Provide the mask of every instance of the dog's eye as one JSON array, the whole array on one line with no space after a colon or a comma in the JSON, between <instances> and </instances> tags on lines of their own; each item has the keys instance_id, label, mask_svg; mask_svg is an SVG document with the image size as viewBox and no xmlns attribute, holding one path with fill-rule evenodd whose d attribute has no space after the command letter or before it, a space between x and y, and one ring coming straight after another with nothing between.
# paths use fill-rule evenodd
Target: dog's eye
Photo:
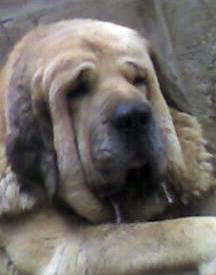
<instances>
[{"instance_id":1,"label":"dog's eye","mask_svg":"<svg viewBox=\"0 0 216 275\"><path fill-rule=\"evenodd\" d=\"M146 85L146 71L140 66L135 63L136 62L131 61L127 61L127 62L123 64L122 69L124 75L131 84L135 86L142 86Z\"/></svg>"},{"instance_id":2,"label":"dog's eye","mask_svg":"<svg viewBox=\"0 0 216 275\"><path fill-rule=\"evenodd\" d=\"M88 83L85 81L79 81L79 83L77 83L76 87L70 91L68 92L67 97L69 100L74 99L72 100L82 97L87 94L88 90Z\"/></svg>"},{"instance_id":3,"label":"dog's eye","mask_svg":"<svg viewBox=\"0 0 216 275\"><path fill-rule=\"evenodd\" d=\"M142 86L146 85L146 78L144 76L138 75L134 77L133 81L133 85L136 86Z\"/></svg>"},{"instance_id":4,"label":"dog's eye","mask_svg":"<svg viewBox=\"0 0 216 275\"><path fill-rule=\"evenodd\" d=\"M75 83L73 83L73 87L72 87L68 89L67 98L69 100L74 100L79 98L82 97L88 93L89 89L89 83L88 72L85 70L84 70L80 72L75 81Z\"/></svg>"}]
</instances>

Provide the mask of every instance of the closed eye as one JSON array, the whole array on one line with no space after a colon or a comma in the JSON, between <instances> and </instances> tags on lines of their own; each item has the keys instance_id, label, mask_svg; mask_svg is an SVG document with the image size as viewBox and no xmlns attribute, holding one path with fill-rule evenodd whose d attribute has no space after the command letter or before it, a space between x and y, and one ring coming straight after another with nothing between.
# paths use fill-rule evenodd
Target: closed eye
<instances>
[{"instance_id":1,"label":"closed eye","mask_svg":"<svg viewBox=\"0 0 216 275\"><path fill-rule=\"evenodd\" d=\"M69 100L75 100L80 98L88 94L92 85L92 81L94 77L91 77L95 75L95 74L91 67L87 67L80 70L75 79L73 81L72 85L68 87L67 98Z\"/></svg>"},{"instance_id":2,"label":"closed eye","mask_svg":"<svg viewBox=\"0 0 216 275\"><path fill-rule=\"evenodd\" d=\"M83 76L83 71L78 77L74 86L68 89L67 98L69 100L75 100L80 98L84 96L88 93L89 89L89 84L87 79Z\"/></svg>"},{"instance_id":3,"label":"closed eye","mask_svg":"<svg viewBox=\"0 0 216 275\"><path fill-rule=\"evenodd\" d=\"M147 85L146 76L146 70L140 65L135 61L131 60L124 60L121 64L121 70L123 74L129 82L133 85L138 87L141 86Z\"/></svg>"},{"instance_id":4,"label":"closed eye","mask_svg":"<svg viewBox=\"0 0 216 275\"><path fill-rule=\"evenodd\" d=\"M143 86L147 84L146 82L146 78L144 76L138 75L139 76L135 76L133 80L133 85L136 86Z\"/></svg>"}]
</instances>

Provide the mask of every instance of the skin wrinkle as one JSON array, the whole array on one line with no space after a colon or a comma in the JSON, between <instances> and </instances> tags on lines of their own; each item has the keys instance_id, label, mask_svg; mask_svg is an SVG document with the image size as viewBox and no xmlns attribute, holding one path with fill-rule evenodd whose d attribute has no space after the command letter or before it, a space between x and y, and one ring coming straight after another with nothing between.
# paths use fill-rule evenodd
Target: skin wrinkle
<instances>
[{"instance_id":1,"label":"skin wrinkle","mask_svg":"<svg viewBox=\"0 0 216 275\"><path fill-rule=\"evenodd\" d=\"M53 81L50 94L50 102L54 102L50 104L53 120L57 122L54 123L54 127L61 127L58 131L54 128L54 137L56 145L56 150L60 153L56 155L58 155L59 169L62 173L61 177L65 177L60 180L65 181L69 181L72 176L73 179L73 174L71 174L71 168L65 170L64 165L68 166L68 164L72 166L75 161L75 165L78 166L78 154L72 154L75 150L75 144L68 143L68 137L72 138L75 133L70 126L72 126L69 120L69 114L65 100L63 97L67 91L61 84L57 84ZM70 188L70 193L68 192L65 194L71 202L70 196L72 195L73 197L72 205L76 201L76 207L75 211L80 211L79 208L83 209L82 202L79 197L80 195L85 196L89 193L88 197L92 200L91 204L91 208L86 209L86 211L94 211L100 204L99 200L92 194L91 194L86 185L84 185L83 174L79 172L80 174L80 179L78 179L82 181L83 191L80 187L80 191L73 194ZM78 67L72 73L74 79L82 69L89 68L89 63L85 64L82 64ZM105 209L103 210L104 207L98 208L98 211L108 211ZM94 212L94 219L97 219L98 214ZM61 124L58 123L61 115ZM61 146L61 151L59 146L63 143L65 145ZM60 130L60 129L64 125L64 129ZM73 183L77 186L77 181ZM65 192L63 187L61 192ZM67 164L66 162L65 157L67 157ZM65 137L63 140L63 135ZM65 153L62 152L63 149ZM80 164L79 169L80 171ZM63 122L64 118L64 123Z\"/></svg>"},{"instance_id":2,"label":"skin wrinkle","mask_svg":"<svg viewBox=\"0 0 216 275\"><path fill-rule=\"evenodd\" d=\"M55 253L50 262L48 265L48 268L45 270L44 275L58 275L62 274L62 268L65 256L65 253L67 245L65 241L64 245L63 243L59 249L59 247L57 248ZM56 259L57 257L57 261Z\"/></svg>"},{"instance_id":3,"label":"skin wrinkle","mask_svg":"<svg viewBox=\"0 0 216 275\"><path fill-rule=\"evenodd\" d=\"M74 71L78 71L78 69L82 70L82 66L86 66L83 64L89 64L89 66L93 66L94 63L96 63L94 56L90 56L90 54L86 55L86 58L82 56L83 60L83 61L78 59L77 61L77 53L76 55L72 55L70 51L68 54L59 55L47 65L44 71L43 75L42 86L44 91L48 91L52 84L53 80L54 79L58 76L59 79L60 72L68 72L68 74L70 70ZM71 80L73 79L72 77Z\"/></svg>"},{"instance_id":4,"label":"skin wrinkle","mask_svg":"<svg viewBox=\"0 0 216 275\"><path fill-rule=\"evenodd\" d=\"M82 163L80 154L79 147L77 139L77 136L75 135L73 136L77 154L78 156L78 160L80 164L80 166L83 176L85 183L89 186L87 177L85 171L84 166L83 168L83 163ZM74 122L72 122L71 127L72 125L73 132L76 133L74 125Z\"/></svg>"}]
</instances>

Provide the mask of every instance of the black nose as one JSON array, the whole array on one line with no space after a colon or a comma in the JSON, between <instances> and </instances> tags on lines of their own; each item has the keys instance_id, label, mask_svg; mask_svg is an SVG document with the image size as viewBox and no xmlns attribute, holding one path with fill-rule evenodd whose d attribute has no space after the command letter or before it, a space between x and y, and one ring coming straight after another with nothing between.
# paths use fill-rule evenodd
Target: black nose
<instances>
[{"instance_id":1,"label":"black nose","mask_svg":"<svg viewBox=\"0 0 216 275\"><path fill-rule=\"evenodd\" d=\"M148 126L150 121L151 121L152 116L152 112L151 108L149 104L137 101L133 101L133 102L122 103L117 106L113 114L112 118L112 122L113 124L119 131L126 132L130 133L140 131Z\"/></svg>"}]
</instances>

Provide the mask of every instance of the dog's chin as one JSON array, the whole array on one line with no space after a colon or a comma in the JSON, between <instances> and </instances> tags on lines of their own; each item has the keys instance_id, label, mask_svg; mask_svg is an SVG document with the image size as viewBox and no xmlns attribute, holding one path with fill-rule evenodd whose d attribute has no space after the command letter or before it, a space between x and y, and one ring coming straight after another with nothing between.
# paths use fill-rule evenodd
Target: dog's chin
<instances>
[{"instance_id":1,"label":"dog's chin","mask_svg":"<svg viewBox=\"0 0 216 275\"><path fill-rule=\"evenodd\" d=\"M105 167L98 172L99 176L97 184L92 184L95 186L94 190L100 198L108 198L121 196L121 194L126 192L132 190L137 193L137 196L144 198L152 193L165 181L166 175L166 171L160 171L159 167L155 167L150 161L143 161L139 164L135 165L131 165L125 168L120 165L119 170L117 165L112 169Z\"/></svg>"},{"instance_id":2,"label":"dog's chin","mask_svg":"<svg viewBox=\"0 0 216 275\"><path fill-rule=\"evenodd\" d=\"M137 193L138 196L142 197L146 197L146 196L151 194L160 184L164 179L164 175L159 175L155 170L153 171L151 163L147 162L146 164L137 168L134 168L128 169L127 174L125 185L125 189L127 190L134 189Z\"/></svg>"},{"instance_id":3,"label":"dog's chin","mask_svg":"<svg viewBox=\"0 0 216 275\"><path fill-rule=\"evenodd\" d=\"M100 162L95 173L94 182L89 182L92 190L100 200L111 206L113 210L116 222L129 222L150 220L160 212L168 201L168 193L166 193L166 176L167 170L165 169L166 165L165 164L163 170L157 163L162 164L154 159L136 159L128 161L127 156L123 159L119 159L119 155L116 161L115 157L112 161L106 162ZM157 207L154 209L154 200L157 200ZM131 208L136 209L136 217L131 209ZM140 210L143 206L144 211ZM149 211L145 211L148 207ZM162 202L161 205L158 201Z\"/></svg>"},{"instance_id":4,"label":"dog's chin","mask_svg":"<svg viewBox=\"0 0 216 275\"><path fill-rule=\"evenodd\" d=\"M127 192L127 190L132 189L137 190L138 196L145 196L151 193L164 179L164 175L159 175L155 168L153 172L151 163L147 163L125 169L115 169L114 171L104 168L102 173L100 170L101 179L103 177L103 183L99 184L97 183L96 188L95 186L95 191L99 197L103 198L107 198L120 195L123 193ZM106 175L104 175L104 171L106 171Z\"/></svg>"}]
</instances>

